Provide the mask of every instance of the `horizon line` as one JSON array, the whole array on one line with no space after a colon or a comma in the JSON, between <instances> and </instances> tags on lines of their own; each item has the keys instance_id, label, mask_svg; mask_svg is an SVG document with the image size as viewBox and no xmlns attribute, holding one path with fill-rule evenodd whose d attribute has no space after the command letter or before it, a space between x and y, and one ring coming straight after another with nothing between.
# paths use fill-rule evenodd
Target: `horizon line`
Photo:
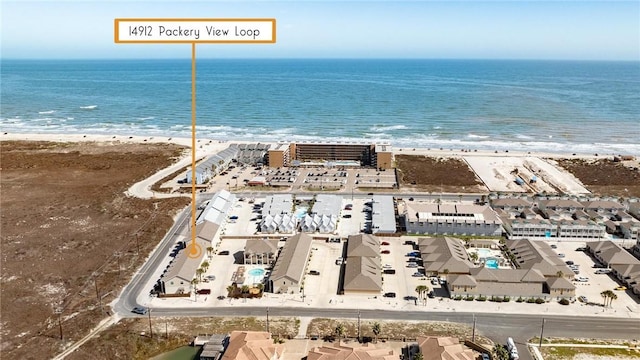
<instances>
[{"instance_id":1,"label":"horizon line","mask_svg":"<svg viewBox=\"0 0 640 360\"><path fill-rule=\"evenodd\" d=\"M636 59L590 59L568 58L476 58L438 57L261 57L202 57L197 60L258 60L262 61L267 60L370 60L374 61L385 60L403 60L410 61L421 60L464 61L531 61L568 62L640 62L640 58ZM177 60L192 61L187 57L159 57L155 58L151 57L124 57L120 58L114 57L78 58L41 58L19 57L0 57L0 61L104 61L110 60L117 61L131 61L142 60L146 61L163 60Z\"/></svg>"}]
</instances>

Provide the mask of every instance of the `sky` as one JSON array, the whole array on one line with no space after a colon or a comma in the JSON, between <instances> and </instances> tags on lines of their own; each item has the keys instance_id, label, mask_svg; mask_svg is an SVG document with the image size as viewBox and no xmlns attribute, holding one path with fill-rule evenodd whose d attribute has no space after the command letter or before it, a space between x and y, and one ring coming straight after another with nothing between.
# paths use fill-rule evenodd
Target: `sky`
<instances>
[{"instance_id":1,"label":"sky","mask_svg":"<svg viewBox=\"0 0 640 360\"><path fill-rule=\"evenodd\" d=\"M277 44L197 44L198 58L391 58L502 59L599 60L640 60L640 1L476 1L372 1L218 1L170 0L52 1L0 0L1 24L1 59L32 59L184 58L191 58L191 49L189 44L114 44L114 18L275 18L277 22Z\"/></svg>"}]
</instances>

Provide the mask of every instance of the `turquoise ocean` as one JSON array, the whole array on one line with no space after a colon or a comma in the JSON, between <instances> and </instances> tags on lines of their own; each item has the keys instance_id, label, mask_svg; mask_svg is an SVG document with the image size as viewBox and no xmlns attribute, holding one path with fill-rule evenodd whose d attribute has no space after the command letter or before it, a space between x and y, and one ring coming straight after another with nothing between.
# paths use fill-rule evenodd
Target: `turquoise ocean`
<instances>
[{"instance_id":1,"label":"turquoise ocean","mask_svg":"<svg viewBox=\"0 0 640 360\"><path fill-rule=\"evenodd\" d=\"M197 137L201 139L259 141L327 140L332 141L385 141L395 146L429 148L530 151L546 151L562 153L619 153L640 155L640 62L514 61L483 60L230 60L199 59L197 63ZM191 59L170 60L1 60L0 124L2 132L135 135L177 137L191 137Z\"/></svg>"}]
</instances>

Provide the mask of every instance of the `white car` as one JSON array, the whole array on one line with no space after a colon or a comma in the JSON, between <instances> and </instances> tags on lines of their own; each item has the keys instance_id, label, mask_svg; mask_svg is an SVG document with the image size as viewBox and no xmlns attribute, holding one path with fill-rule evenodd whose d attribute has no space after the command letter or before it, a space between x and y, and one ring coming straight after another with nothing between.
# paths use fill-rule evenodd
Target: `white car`
<instances>
[{"instance_id":1,"label":"white car","mask_svg":"<svg viewBox=\"0 0 640 360\"><path fill-rule=\"evenodd\" d=\"M589 280L589 278L580 276L581 277L576 277L576 279L575 280L579 282L588 282Z\"/></svg>"}]
</instances>

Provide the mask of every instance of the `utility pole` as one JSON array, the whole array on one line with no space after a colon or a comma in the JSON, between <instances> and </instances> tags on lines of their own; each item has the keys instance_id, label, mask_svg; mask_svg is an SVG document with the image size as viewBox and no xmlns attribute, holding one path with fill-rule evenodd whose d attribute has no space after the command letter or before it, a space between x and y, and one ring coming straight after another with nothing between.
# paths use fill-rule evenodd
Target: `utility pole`
<instances>
[{"instance_id":1,"label":"utility pole","mask_svg":"<svg viewBox=\"0 0 640 360\"><path fill-rule=\"evenodd\" d=\"M475 338L476 324L476 318L474 313L473 316L473 323L472 338L472 342L475 342Z\"/></svg>"},{"instance_id":2,"label":"utility pole","mask_svg":"<svg viewBox=\"0 0 640 360\"><path fill-rule=\"evenodd\" d=\"M99 292L97 281L97 275L98 274L94 275L94 281L96 293L96 296L99 303L101 313L102 311L102 303L101 298Z\"/></svg>"},{"instance_id":3,"label":"utility pole","mask_svg":"<svg viewBox=\"0 0 640 360\"><path fill-rule=\"evenodd\" d=\"M359 309L358 311L358 342L362 341L361 340L361 313Z\"/></svg>"},{"instance_id":4,"label":"utility pole","mask_svg":"<svg viewBox=\"0 0 640 360\"><path fill-rule=\"evenodd\" d=\"M149 329L150 337L153 338L152 324L151 321L151 308L148 308L148 315L149 325Z\"/></svg>"},{"instance_id":5,"label":"utility pole","mask_svg":"<svg viewBox=\"0 0 640 360\"><path fill-rule=\"evenodd\" d=\"M139 240L138 238L139 236L137 232L135 234L136 242L136 246L137 250L136 251L136 255L139 255L140 251Z\"/></svg>"},{"instance_id":6,"label":"utility pole","mask_svg":"<svg viewBox=\"0 0 640 360\"><path fill-rule=\"evenodd\" d=\"M61 318L62 308L60 307L56 307L55 312L58 316L59 332L60 340L63 340L63 336Z\"/></svg>"},{"instance_id":7,"label":"utility pole","mask_svg":"<svg viewBox=\"0 0 640 360\"><path fill-rule=\"evenodd\" d=\"M539 349L541 350L543 338L543 335L545 323L545 318L543 318L542 321L541 331L540 335L539 344Z\"/></svg>"},{"instance_id":8,"label":"utility pole","mask_svg":"<svg viewBox=\"0 0 640 360\"><path fill-rule=\"evenodd\" d=\"M269 321L269 307L267 307L266 310L266 331L269 332L270 332Z\"/></svg>"},{"instance_id":9,"label":"utility pole","mask_svg":"<svg viewBox=\"0 0 640 360\"><path fill-rule=\"evenodd\" d=\"M166 320L165 321L165 338L168 339L168 324Z\"/></svg>"}]
</instances>

